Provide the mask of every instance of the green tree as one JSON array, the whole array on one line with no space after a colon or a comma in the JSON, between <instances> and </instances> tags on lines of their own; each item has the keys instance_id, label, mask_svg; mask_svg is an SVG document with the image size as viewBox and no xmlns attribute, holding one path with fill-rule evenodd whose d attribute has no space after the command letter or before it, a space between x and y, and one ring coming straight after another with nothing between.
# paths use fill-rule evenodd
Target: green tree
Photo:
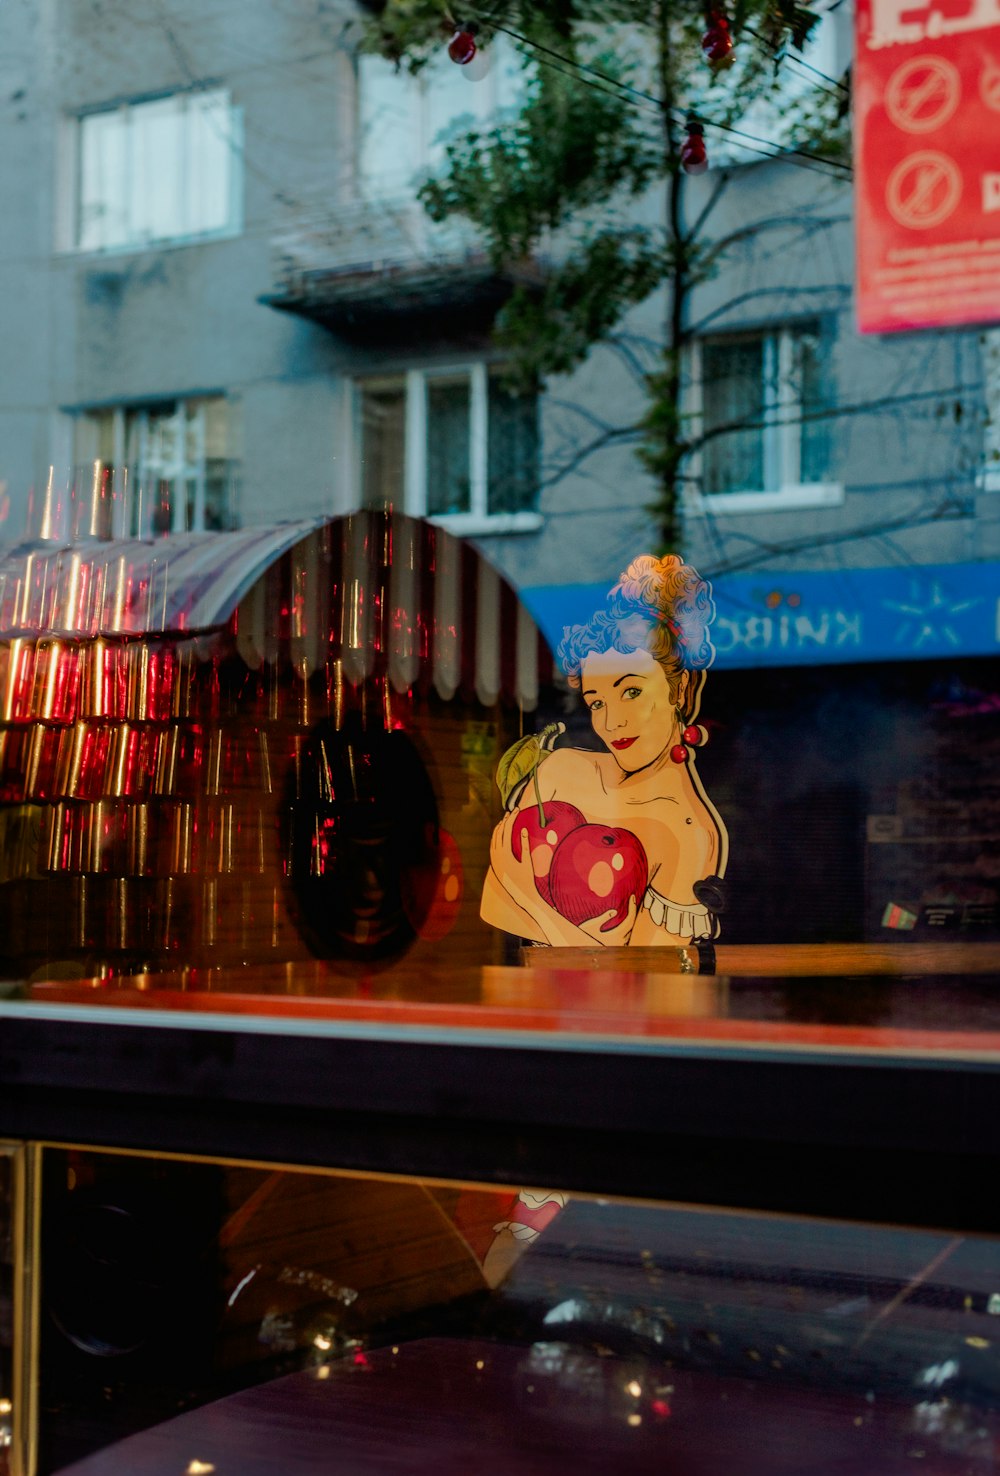
<instances>
[{"instance_id":1,"label":"green tree","mask_svg":"<svg viewBox=\"0 0 1000 1476\"><path fill-rule=\"evenodd\" d=\"M596 343L610 339L628 310L664 287L666 304L659 364L644 376L648 405L639 427L639 458L656 483L653 513L663 547L682 547L682 466L698 445L682 414L683 366L691 291L715 272L736 240L711 240L708 220L732 172L722 171L694 220L688 220L683 152L690 116L704 119L714 137L735 128L752 102L767 97L777 118L782 112L782 61L790 47L802 47L819 16L790 0L733 0L707 9L692 0L600 0L514 0L501 14L487 6L466 6L457 17L442 0L385 0L368 25L365 46L416 72L441 50L459 25L474 29L477 44L487 45L498 32L513 36L528 74L521 112L487 131L468 133L449 143L443 173L422 185L420 199L433 220L460 215L478 226L495 269L522 279L497 318L494 335L521 387L533 387L580 364ZM845 151L843 93L828 89L794 99L795 146L841 161ZM713 65L705 56L701 38L723 14L735 47L725 66ZM538 281L526 286L524 267L557 232L558 243ZM642 225L637 205L655 187L662 193L661 221Z\"/></svg>"}]
</instances>

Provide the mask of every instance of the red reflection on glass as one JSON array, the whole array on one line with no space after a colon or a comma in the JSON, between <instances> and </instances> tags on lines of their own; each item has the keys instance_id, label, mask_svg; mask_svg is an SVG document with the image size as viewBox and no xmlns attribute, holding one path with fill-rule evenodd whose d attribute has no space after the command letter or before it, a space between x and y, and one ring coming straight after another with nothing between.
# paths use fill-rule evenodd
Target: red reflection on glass
<instances>
[{"instance_id":1,"label":"red reflection on glass","mask_svg":"<svg viewBox=\"0 0 1000 1476\"><path fill-rule=\"evenodd\" d=\"M83 799L97 799L104 793L106 772L112 731L106 727L86 723L81 736L81 746L76 778L75 797Z\"/></svg>"},{"instance_id":2,"label":"red reflection on glass","mask_svg":"<svg viewBox=\"0 0 1000 1476\"><path fill-rule=\"evenodd\" d=\"M24 721L32 717L32 701L36 653L33 643L20 638L10 641L4 704L4 718L9 721Z\"/></svg>"}]
</instances>

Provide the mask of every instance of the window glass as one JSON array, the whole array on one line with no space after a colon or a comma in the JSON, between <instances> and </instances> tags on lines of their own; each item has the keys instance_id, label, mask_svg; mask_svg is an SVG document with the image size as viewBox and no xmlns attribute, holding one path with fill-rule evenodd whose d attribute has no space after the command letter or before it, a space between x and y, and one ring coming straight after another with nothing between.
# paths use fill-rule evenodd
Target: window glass
<instances>
[{"instance_id":1,"label":"window glass","mask_svg":"<svg viewBox=\"0 0 1000 1476\"><path fill-rule=\"evenodd\" d=\"M818 329L804 329L797 334L794 341L795 361L802 418L800 433L801 441L801 457L800 480L804 483L821 482L829 475L831 458L830 420L820 414L830 406L828 348Z\"/></svg>"},{"instance_id":2,"label":"window glass","mask_svg":"<svg viewBox=\"0 0 1000 1476\"><path fill-rule=\"evenodd\" d=\"M748 332L712 336L701 343L700 395L704 441L702 452L702 490L707 495L749 492L777 492L797 486L822 483L831 474L830 422L821 414L830 402L829 345L819 322L805 322Z\"/></svg>"},{"instance_id":3,"label":"window glass","mask_svg":"<svg viewBox=\"0 0 1000 1476\"><path fill-rule=\"evenodd\" d=\"M362 55L358 60L358 164L362 185L380 194L404 193L423 175L442 166L447 142L485 125L499 114L515 111L523 95L525 75L515 51L500 37L492 43L489 72L473 81L445 55L433 59L415 76L376 56Z\"/></svg>"},{"instance_id":4,"label":"window glass","mask_svg":"<svg viewBox=\"0 0 1000 1476\"><path fill-rule=\"evenodd\" d=\"M186 198L183 205L192 228L206 232L223 230L229 225L232 212L231 191L231 160L238 156L239 140L236 134L236 120L225 93L208 93L192 97L188 102L187 141L188 145L185 166Z\"/></svg>"},{"instance_id":5,"label":"window glass","mask_svg":"<svg viewBox=\"0 0 1000 1476\"><path fill-rule=\"evenodd\" d=\"M40 1472L90 1469L95 1473L330 1469L330 1450L349 1452L351 1470L398 1470L401 1450L411 1470L675 1472L842 1473L888 1476L913 1469L954 1476L993 1473L1000 1422L994 1341L996 1242L990 1238L607 1199L511 1184L489 1187L293 1170L258 1164L173 1160L56 1147L44 1149L41 1204L45 1313L39 1331ZM473 1447L486 1433L489 1455L477 1462Z\"/></svg>"},{"instance_id":6,"label":"window glass","mask_svg":"<svg viewBox=\"0 0 1000 1476\"><path fill-rule=\"evenodd\" d=\"M364 55L358 59L359 97L359 135L358 162L361 179L366 184L376 183L386 192L393 193L405 188L416 174L421 156L420 115L420 91L415 81L398 73L392 65L377 57Z\"/></svg>"},{"instance_id":7,"label":"window glass","mask_svg":"<svg viewBox=\"0 0 1000 1476\"><path fill-rule=\"evenodd\" d=\"M78 245L84 249L95 249L129 239L128 183L126 148L127 130L120 110L87 116L80 123L80 187Z\"/></svg>"},{"instance_id":8,"label":"window glass","mask_svg":"<svg viewBox=\"0 0 1000 1476\"><path fill-rule=\"evenodd\" d=\"M401 380L389 384L368 386L362 389L360 400L361 422L361 503L366 507L399 506L402 502L404 493L405 417L405 387Z\"/></svg>"},{"instance_id":9,"label":"window glass","mask_svg":"<svg viewBox=\"0 0 1000 1476\"><path fill-rule=\"evenodd\" d=\"M491 514L512 513L532 510L536 506L539 450L537 395L513 391L505 385L500 375L491 375L489 381L489 431L488 438L489 510Z\"/></svg>"},{"instance_id":10,"label":"window glass","mask_svg":"<svg viewBox=\"0 0 1000 1476\"><path fill-rule=\"evenodd\" d=\"M534 511L537 505L539 441L537 395L509 390L500 372L477 363L451 372L414 370L406 377L361 382L358 388L359 491L363 507L402 506L405 498L412 511L428 516L472 516L481 519Z\"/></svg>"},{"instance_id":11,"label":"window glass","mask_svg":"<svg viewBox=\"0 0 1000 1476\"><path fill-rule=\"evenodd\" d=\"M88 483L96 474L109 477L124 506L120 531L141 536L153 532L223 529L234 526L237 470L233 444L231 408L222 396L137 406L126 406L81 412L74 421L74 458L78 481Z\"/></svg>"},{"instance_id":12,"label":"window glass","mask_svg":"<svg viewBox=\"0 0 1000 1476\"><path fill-rule=\"evenodd\" d=\"M764 442L763 419L765 400L763 335L722 337L705 342L702 348L702 391L704 432L709 436L703 451L703 491L708 494L747 490L759 490L764 488ZM746 422L748 427L715 435L723 427Z\"/></svg>"},{"instance_id":13,"label":"window glass","mask_svg":"<svg viewBox=\"0 0 1000 1476\"><path fill-rule=\"evenodd\" d=\"M13 1439L13 1300L16 1271L14 1260L15 1228L14 1221L14 1149L0 1143L0 1476L11 1476L12 1468L11 1458Z\"/></svg>"},{"instance_id":14,"label":"window glass","mask_svg":"<svg viewBox=\"0 0 1000 1476\"><path fill-rule=\"evenodd\" d=\"M470 450L470 388L468 375L449 379L430 378L427 387L427 511L431 516L471 511Z\"/></svg>"},{"instance_id":15,"label":"window glass","mask_svg":"<svg viewBox=\"0 0 1000 1476\"><path fill-rule=\"evenodd\" d=\"M85 115L79 121L79 206L78 245L83 249L119 247L220 231L232 224L232 163L236 150L233 111L226 93L216 91L193 95L178 95Z\"/></svg>"}]
</instances>

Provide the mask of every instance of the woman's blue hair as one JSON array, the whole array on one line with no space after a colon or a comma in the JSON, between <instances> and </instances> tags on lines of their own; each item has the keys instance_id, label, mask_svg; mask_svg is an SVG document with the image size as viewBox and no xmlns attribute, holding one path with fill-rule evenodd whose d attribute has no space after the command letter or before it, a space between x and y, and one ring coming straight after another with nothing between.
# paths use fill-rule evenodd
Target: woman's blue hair
<instances>
[{"instance_id":1,"label":"woman's blue hair","mask_svg":"<svg viewBox=\"0 0 1000 1476\"><path fill-rule=\"evenodd\" d=\"M588 623L565 628L557 655L571 685L579 688L583 658L595 652L645 650L663 667L673 688L681 672L705 672L716 656L708 631L715 612L710 584L675 554L659 559L645 554L632 562L609 593L605 609L597 611Z\"/></svg>"}]
</instances>

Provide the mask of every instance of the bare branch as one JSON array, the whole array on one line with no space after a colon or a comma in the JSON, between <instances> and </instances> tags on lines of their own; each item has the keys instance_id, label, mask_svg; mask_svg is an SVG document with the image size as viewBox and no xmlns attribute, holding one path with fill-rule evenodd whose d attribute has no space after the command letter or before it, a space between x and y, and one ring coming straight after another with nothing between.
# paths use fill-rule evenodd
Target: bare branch
<instances>
[{"instance_id":1,"label":"bare branch","mask_svg":"<svg viewBox=\"0 0 1000 1476\"><path fill-rule=\"evenodd\" d=\"M783 286L766 287L745 292L727 300L726 303L707 314L696 323L689 325L686 331L690 335L696 335L702 331L707 324L724 315L732 309L750 301L765 297L813 294L835 293L848 296L852 290L851 285L844 283L828 283L795 287Z\"/></svg>"},{"instance_id":2,"label":"bare branch","mask_svg":"<svg viewBox=\"0 0 1000 1476\"><path fill-rule=\"evenodd\" d=\"M726 169L721 171L709 198L693 224L684 237L685 243L689 244L697 240L715 206L721 198L731 178L731 171Z\"/></svg>"},{"instance_id":3,"label":"bare branch","mask_svg":"<svg viewBox=\"0 0 1000 1476\"><path fill-rule=\"evenodd\" d=\"M758 430L773 426L793 425L876 413L885 409L898 409L913 404L959 396L983 390L981 384L955 386L931 390L916 394L893 395L863 402L833 405L786 416L770 416L760 420L739 420L716 425L689 440L685 445L688 453L699 449L705 444L723 435L746 430Z\"/></svg>"},{"instance_id":4,"label":"bare branch","mask_svg":"<svg viewBox=\"0 0 1000 1476\"><path fill-rule=\"evenodd\" d=\"M781 543L760 543L752 554L724 562L708 571L708 577L716 578L756 567L766 560L785 557L820 548L875 537L882 537L937 522L960 520L968 515L962 504L951 498L922 516L902 514L895 519L857 526L846 530L834 530L827 534L812 533Z\"/></svg>"},{"instance_id":5,"label":"bare branch","mask_svg":"<svg viewBox=\"0 0 1000 1476\"><path fill-rule=\"evenodd\" d=\"M539 484L540 491L555 485L568 475L572 474L591 456L613 444L622 444L640 439L642 434L641 428L637 426L610 430L583 446L565 463L548 476L542 478Z\"/></svg>"}]
</instances>

